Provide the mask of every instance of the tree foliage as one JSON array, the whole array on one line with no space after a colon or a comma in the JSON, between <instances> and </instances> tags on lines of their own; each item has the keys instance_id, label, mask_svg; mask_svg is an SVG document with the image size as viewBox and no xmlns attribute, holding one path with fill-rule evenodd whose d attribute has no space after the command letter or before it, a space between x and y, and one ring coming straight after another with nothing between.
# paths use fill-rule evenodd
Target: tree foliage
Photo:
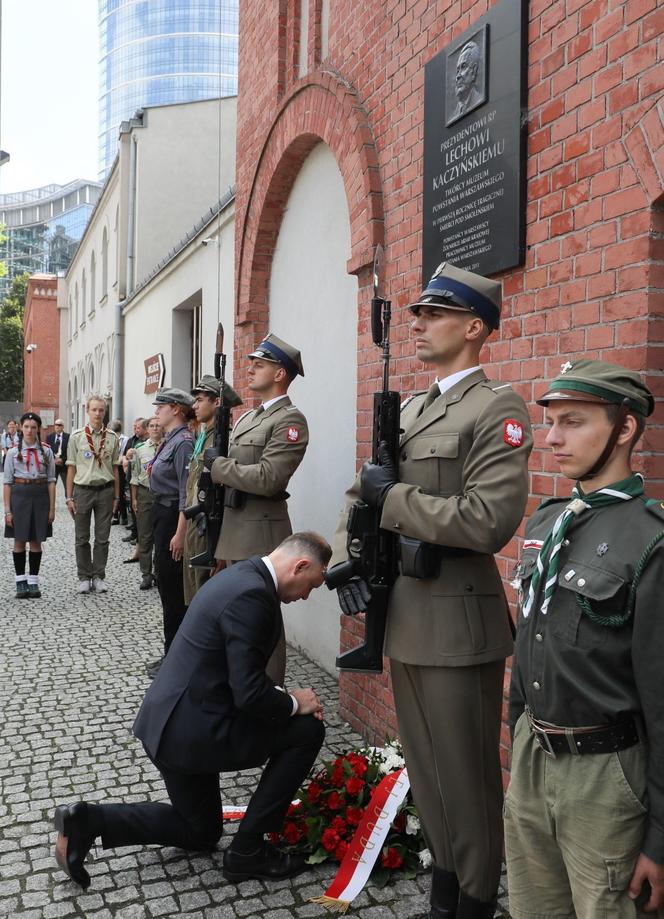
<instances>
[{"instance_id":1,"label":"tree foliage","mask_svg":"<svg viewBox=\"0 0 664 919\"><path fill-rule=\"evenodd\" d=\"M27 290L28 272L15 277L12 281L8 293L0 305L0 401L22 401L23 389L23 359L24 349L23 326L23 315Z\"/></svg>"}]
</instances>

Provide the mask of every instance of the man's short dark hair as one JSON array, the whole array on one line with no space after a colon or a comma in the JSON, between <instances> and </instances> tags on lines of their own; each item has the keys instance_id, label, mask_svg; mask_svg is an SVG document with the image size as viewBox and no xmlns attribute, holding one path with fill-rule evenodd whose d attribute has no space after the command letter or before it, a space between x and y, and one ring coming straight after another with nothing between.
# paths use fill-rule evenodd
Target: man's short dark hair
<instances>
[{"instance_id":1,"label":"man's short dark hair","mask_svg":"<svg viewBox=\"0 0 664 919\"><path fill-rule=\"evenodd\" d=\"M300 553L319 563L322 567L326 567L329 562L332 555L331 547L323 537L312 531L303 531L291 535L282 541L280 548L287 549L294 554Z\"/></svg>"}]
</instances>

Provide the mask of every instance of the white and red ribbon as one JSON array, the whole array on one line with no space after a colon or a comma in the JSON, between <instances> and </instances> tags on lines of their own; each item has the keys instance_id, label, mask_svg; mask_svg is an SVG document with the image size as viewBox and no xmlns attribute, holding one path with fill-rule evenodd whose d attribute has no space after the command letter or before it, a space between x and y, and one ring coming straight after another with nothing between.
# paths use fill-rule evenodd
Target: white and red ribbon
<instances>
[{"instance_id":1,"label":"white and red ribbon","mask_svg":"<svg viewBox=\"0 0 664 919\"><path fill-rule=\"evenodd\" d=\"M374 789L369 802L365 809L361 820L333 881L323 896L312 898L311 902L317 903L329 910L345 913L353 900L357 897L366 884L399 808L407 795L410 785L406 768L388 774Z\"/></svg>"}]
</instances>

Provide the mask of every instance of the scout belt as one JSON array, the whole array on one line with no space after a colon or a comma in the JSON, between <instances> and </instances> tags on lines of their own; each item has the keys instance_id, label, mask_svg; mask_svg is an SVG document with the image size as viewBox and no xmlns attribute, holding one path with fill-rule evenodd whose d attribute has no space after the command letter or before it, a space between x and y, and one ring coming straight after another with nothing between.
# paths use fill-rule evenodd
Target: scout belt
<instances>
[{"instance_id":1,"label":"scout belt","mask_svg":"<svg viewBox=\"0 0 664 919\"><path fill-rule=\"evenodd\" d=\"M614 752L634 746L640 739L639 728L635 718L630 717L617 722L602 725L568 728L541 721L533 717L531 710L526 706L526 714L531 732L546 755L556 758L558 754L565 753L575 755L598 754Z\"/></svg>"},{"instance_id":2,"label":"scout belt","mask_svg":"<svg viewBox=\"0 0 664 919\"><path fill-rule=\"evenodd\" d=\"M29 478L15 477L12 484L29 485L43 485L47 484L47 479L43 477L41 478Z\"/></svg>"}]
</instances>

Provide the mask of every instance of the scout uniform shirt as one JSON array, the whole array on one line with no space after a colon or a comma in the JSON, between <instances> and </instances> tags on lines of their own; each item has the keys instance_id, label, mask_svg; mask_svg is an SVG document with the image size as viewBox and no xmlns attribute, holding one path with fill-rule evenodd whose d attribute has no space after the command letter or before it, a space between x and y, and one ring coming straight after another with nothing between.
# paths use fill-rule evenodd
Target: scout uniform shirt
<instances>
[{"instance_id":1,"label":"scout uniform shirt","mask_svg":"<svg viewBox=\"0 0 664 919\"><path fill-rule=\"evenodd\" d=\"M207 449L214 447L214 437L215 429L213 423L210 428L200 433L196 439L193 452L190 459L186 492L188 507L198 503L197 496L197 487L201 471L204 467L204 454Z\"/></svg>"},{"instance_id":2,"label":"scout uniform shirt","mask_svg":"<svg viewBox=\"0 0 664 919\"><path fill-rule=\"evenodd\" d=\"M508 385L489 381L479 367L433 399L436 390L417 394L404 402L400 416L399 481L389 490L382 508L381 527L395 535L416 538L439 548L440 568L438 576L426 579L398 576L390 593L384 654L404 663L427 666L467 666L502 659L512 652L511 622L500 575L493 557L512 537L521 521L528 494L528 458L533 444L526 404ZM348 508L360 499L360 476L346 495L346 508L335 533L330 567L348 558L346 525Z\"/></svg>"},{"instance_id":3,"label":"scout uniform shirt","mask_svg":"<svg viewBox=\"0 0 664 919\"><path fill-rule=\"evenodd\" d=\"M193 437L186 425L181 425L165 435L156 452L150 470L150 489L153 493L157 502L165 506L177 506L179 511L183 511L186 507L186 497L187 469L193 449Z\"/></svg>"},{"instance_id":4,"label":"scout uniform shirt","mask_svg":"<svg viewBox=\"0 0 664 919\"><path fill-rule=\"evenodd\" d=\"M242 500L244 507L225 507L222 529L215 554L218 559L234 561L248 558L253 555L267 555L292 532L286 501L286 487L303 458L308 444L309 434L305 417L292 403L289 396L285 395L266 407L244 413L233 428L227 457L216 458L212 467L212 478L215 483L236 489L245 495Z\"/></svg>"},{"instance_id":5,"label":"scout uniform shirt","mask_svg":"<svg viewBox=\"0 0 664 919\"><path fill-rule=\"evenodd\" d=\"M119 439L116 433L105 427L98 432L94 432L87 424L84 428L75 430L70 436L68 447L66 465L75 467L76 471L74 481L75 485L92 486L98 486L114 481L113 467L119 465L120 461L119 446ZM100 458L101 466L97 459L95 454Z\"/></svg>"},{"instance_id":6,"label":"scout uniform shirt","mask_svg":"<svg viewBox=\"0 0 664 919\"><path fill-rule=\"evenodd\" d=\"M572 520L560 549L556 586L545 614L541 613L542 591L536 598L526 619L520 602L508 716L512 730L527 704L534 718L567 728L601 725L632 716L642 717L649 743L648 795L649 811L643 851L658 863L664 862L664 642L664 622L661 597L664 580L664 538L656 543L639 579L630 615L630 591L638 564L650 542L664 531L664 505L641 496L603 507L589 508ZM528 521L522 556L517 571L521 598L527 595L539 550L570 498L545 502Z\"/></svg>"},{"instance_id":7,"label":"scout uniform shirt","mask_svg":"<svg viewBox=\"0 0 664 919\"><path fill-rule=\"evenodd\" d=\"M4 484L12 485L15 478L38 480L42 479L48 483L56 482L56 475L54 457L51 448L45 444L41 445L41 452L38 443L28 447L23 440L21 451L22 459L18 459L18 447L14 447L9 450L5 458L3 478Z\"/></svg>"},{"instance_id":8,"label":"scout uniform shirt","mask_svg":"<svg viewBox=\"0 0 664 919\"><path fill-rule=\"evenodd\" d=\"M153 458L158 446L149 439L134 447L134 456L131 462L131 480L132 484L149 488L150 477L148 468L150 462Z\"/></svg>"}]
</instances>

